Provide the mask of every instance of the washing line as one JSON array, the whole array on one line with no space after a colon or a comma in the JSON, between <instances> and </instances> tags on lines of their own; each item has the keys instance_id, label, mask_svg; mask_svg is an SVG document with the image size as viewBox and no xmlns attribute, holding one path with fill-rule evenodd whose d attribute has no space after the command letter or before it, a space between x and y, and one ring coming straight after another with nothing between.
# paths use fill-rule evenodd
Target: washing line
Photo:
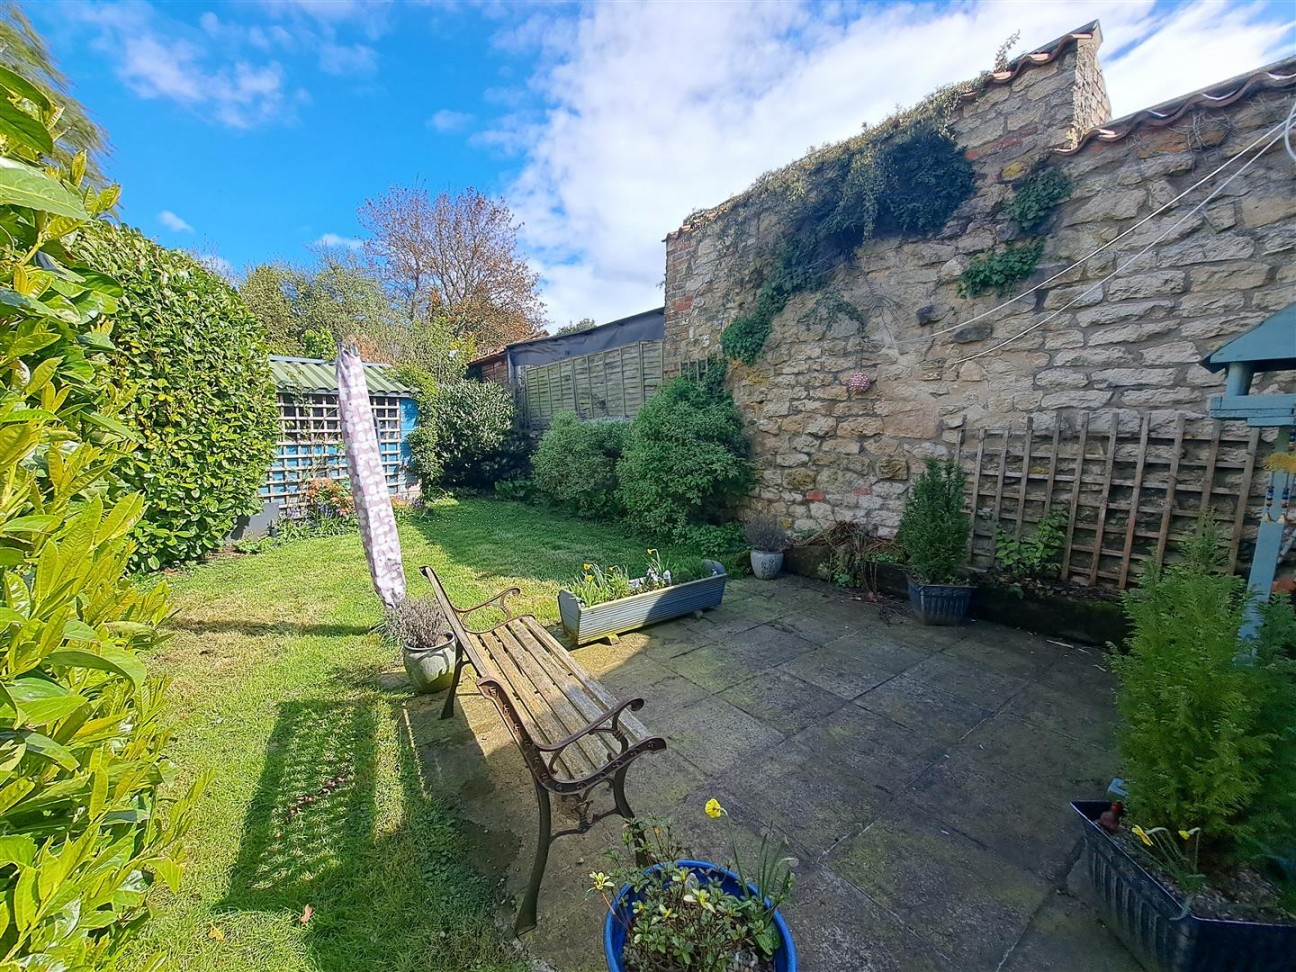
<instances>
[{"instance_id":1,"label":"washing line","mask_svg":"<svg viewBox=\"0 0 1296 972\"><path fill-rule=\"evenodd\" d=\"M1296 151L1292 149L1291 136L1293 123L1296 119L1296 102L1293 102L1293 111L1284 122L1280 122L1194 184L1115 237L1033 287L973 317L953 325L912 338L892 339L892 345L920 344L946 333L958 330L992 315L1037 292L1135 232L1145 224L1163 213L1218 175L1251 150L1262 141L1283 129L1288 151L1296 158ZM1275 139L1261 151L1267 150Z\"/></svg>"},{"instance_id":2,"label":"washing line","mask_svg":"<svg viewBox=\"0 0 1296 972\"><path fill-rule=\"evenodd\" d=\"M990 354L1003 348L1055 319L1080 300L1098 290L1107 282L1117 276L1148 253L1177 229L1195 215L1222 192L1230 183L1244 172L1275 144L1284 137L1278 133L1240 168L1226 179L1204 199L1150 243L1128 260L1115 268L1112 272L1089 288L1076 296L1056 311L1013 336L989 348L950 363L951 368Z\"/></svg>"}]
</instances>

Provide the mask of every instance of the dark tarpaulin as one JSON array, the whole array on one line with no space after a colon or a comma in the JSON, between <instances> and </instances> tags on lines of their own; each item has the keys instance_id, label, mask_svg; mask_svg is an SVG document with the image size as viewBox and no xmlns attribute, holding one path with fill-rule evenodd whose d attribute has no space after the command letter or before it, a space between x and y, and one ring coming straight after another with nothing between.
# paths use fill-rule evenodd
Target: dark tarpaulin
<instances>
[{"instance_id":1,"label":"dark tarpaulin","mask_svg":"<svg viewBox=\"0 0 1296 972\"><path fill-rule=\"evenodd\" d=\"M664 337L664 306L604 324L586 331L566 335L544 338L512 345L506 350L513 367L530 367L583 356L641 342L663 341Z\"/></svg>"}]
</instances>

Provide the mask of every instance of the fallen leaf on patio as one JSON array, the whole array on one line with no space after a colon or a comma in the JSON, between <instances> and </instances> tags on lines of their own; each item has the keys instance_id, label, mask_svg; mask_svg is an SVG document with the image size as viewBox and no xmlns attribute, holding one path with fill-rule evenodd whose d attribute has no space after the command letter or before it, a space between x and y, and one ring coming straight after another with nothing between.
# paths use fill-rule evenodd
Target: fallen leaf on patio
<instances>
[{"instance_id":1,"label":"fallen leaf on patio","mask_svg":"<svg viewBox=\"0 0 1296 972\"><path fill-rule=\"evenodd\" d=\"M308 903L304 908L302 913L299 919L299 923L304 926L304 925L308 924L313 914L313 907Z\"/></svg>"},{"instance_id":2,"label":"fallen leaf on patio","mask_svg":"<svg viewBox=\"0 0 1296 972\"><path fill-rule=\"evenodd\" d=\"M209 927L208 936L211 939L218 941L224 941L226 937L224 932L214 925Z\"/></svg>"}]
</instances>

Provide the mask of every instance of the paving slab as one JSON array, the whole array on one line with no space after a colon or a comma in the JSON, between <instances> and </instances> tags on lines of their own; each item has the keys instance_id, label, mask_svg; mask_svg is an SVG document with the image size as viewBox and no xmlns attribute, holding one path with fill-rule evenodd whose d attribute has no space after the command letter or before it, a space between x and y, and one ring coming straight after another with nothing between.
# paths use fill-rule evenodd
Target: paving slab
<instances>
[{"instance_id":1,"label":"paving slab","mask_svg":"<svg viewBox=\"0 0 1296 972\"><path fill-rule=\"evenodd\" d=\"M691 852L725 863L732 842L750 862L761 847L793 860L799 884L785 912L808 972L1133 972L1136 967L1064 874L1077 853L1078 833L1066 801L1101 794L1114 770L1112 678L1105 653L981 622L951 629L918 625L902 603L850 595L824 583L791 576L770 582L733 578L722 608L575 650L577 658L617 696L647 700L639 718L670 747L639 759L627 775L627 796L640 816L668 817ZM526 881L535 847L536 810L532 782L509 735L487 701L474 696L469 678L454 720L439 721L439 697L410 703L410 724L426 785L453 798L469 823L474 857L500 888L501 916L508 917ZM528 956L559 972L601 970L602 904L585 895L589 871L606 868L605 852L619 842L620 819L611 817L584 835L555 843L540 900L540 927L522 940ZM721 800L731 816L714 822L701 809L711 796ZM590 796L598 808L611 805L602 789ZM557 820L573 819L566 803L556 808Z\"/></svg>"}]
</instances>

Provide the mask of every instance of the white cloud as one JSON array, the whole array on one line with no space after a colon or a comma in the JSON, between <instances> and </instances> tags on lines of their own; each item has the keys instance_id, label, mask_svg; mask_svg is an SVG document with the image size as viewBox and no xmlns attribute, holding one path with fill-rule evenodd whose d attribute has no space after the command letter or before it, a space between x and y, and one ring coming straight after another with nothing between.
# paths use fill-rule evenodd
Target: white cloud
<instances>
[{"instance_id":1,"label":"white cloud","mask_svg":"<svg viewBox=\"0 0 1296 972\"><path fill-rule=\"evenodd\" d=\"M441 133L449 133L461 130L474 118L468 113L446 109L440 109L427 120L426 125Z\"/></svg>"},{"instance_id":2,"label":"white cloud","mask_svg":"<svg viewBox=\"0 0 1296 972\"><path fill-rule=\"evenodd\" d=\"M327 73L340 76L372 75L378 70L377 53L373 48L362 44L348 45L341 45L331 42L325 42L319 47L319 67Z\"/></svg>"},{"instance_id":3,"label":"white cloud","mask_svg":"<svg viewBox=\"0 0 1296 972\"><path fill-rule=\"evenodd\" d=\"M175 232L179 232L192 233L194 230L192 226L182 218L175 213L169 210L163 210L158 215L158 220L167 228Z\"/></svg>"},{"instance_id":4,"label":"white cloud","mask_svg":"<svg viewBox=\"0 0 1296 972\"><path fill-rule=\"evenodd\" d=\"M326 233L314 241L314 245L329 248L335 248L339 247L354 250L360 250L363 246L363 241L359 239L348 237L333 233Z\"/></svg>"},{"instance_id":5,"label":"white cloud","mask_svg":"<svg viewBox=\"0 0 1296 972\"><path fill-rule=\"evenodd\" d=\"M169 99L225 125L236 128L248 128L290 113L300 94L290 94L285 88L283 68L274 60L259 65L238 57L225 64L201 42L205 35L219 34L227 29L213 15L202 17L203 31L169 33L161 24L152 7L140 1L110 6L71 6L75 16L99 29L96 46L114 60L117 75L140 97Z\"/></svg>"},{"instance_id":6,"label":"white cloud","mask_svg":"<svg viewBox=\"0 0 1296 972\"><path fill-rule=\"evenodd\" d=\"M207 254L193 254L195 260L213 272L219 275L228 281L233 281L236 275L235 267L230 261L215 253Z\"/></svg>"},{"instance_id":7,"label":"white cloud","mask_svg":"<svg viewBox=\"0 0 1296 972\"><path fill-rule=\"evenodd\" d=\"M500 46L536 50L542 66L529 82L545 99L543 112L515 115L476 142L523 153L522 169L509 194L543 282L551 319L613 319L660 303L665 250L660 240L696 208L714 205L749 185L760 173L795 160L811 146L842 139L940 85L975 75L988 66L1003 39L1020 28L1024 52L1100 16L1105 37L1103 64L1115 114L1132 111L1257 66L1282 54L1287 26L1264 21L1261 8L1201 2L1163 9L1150 0L1061 0L1046 5L980 1L952 5L830 6L751 1L720 4L590 4L576 22L547 29L534 12L501 32Z\"/></svg>"}]
</instances>

